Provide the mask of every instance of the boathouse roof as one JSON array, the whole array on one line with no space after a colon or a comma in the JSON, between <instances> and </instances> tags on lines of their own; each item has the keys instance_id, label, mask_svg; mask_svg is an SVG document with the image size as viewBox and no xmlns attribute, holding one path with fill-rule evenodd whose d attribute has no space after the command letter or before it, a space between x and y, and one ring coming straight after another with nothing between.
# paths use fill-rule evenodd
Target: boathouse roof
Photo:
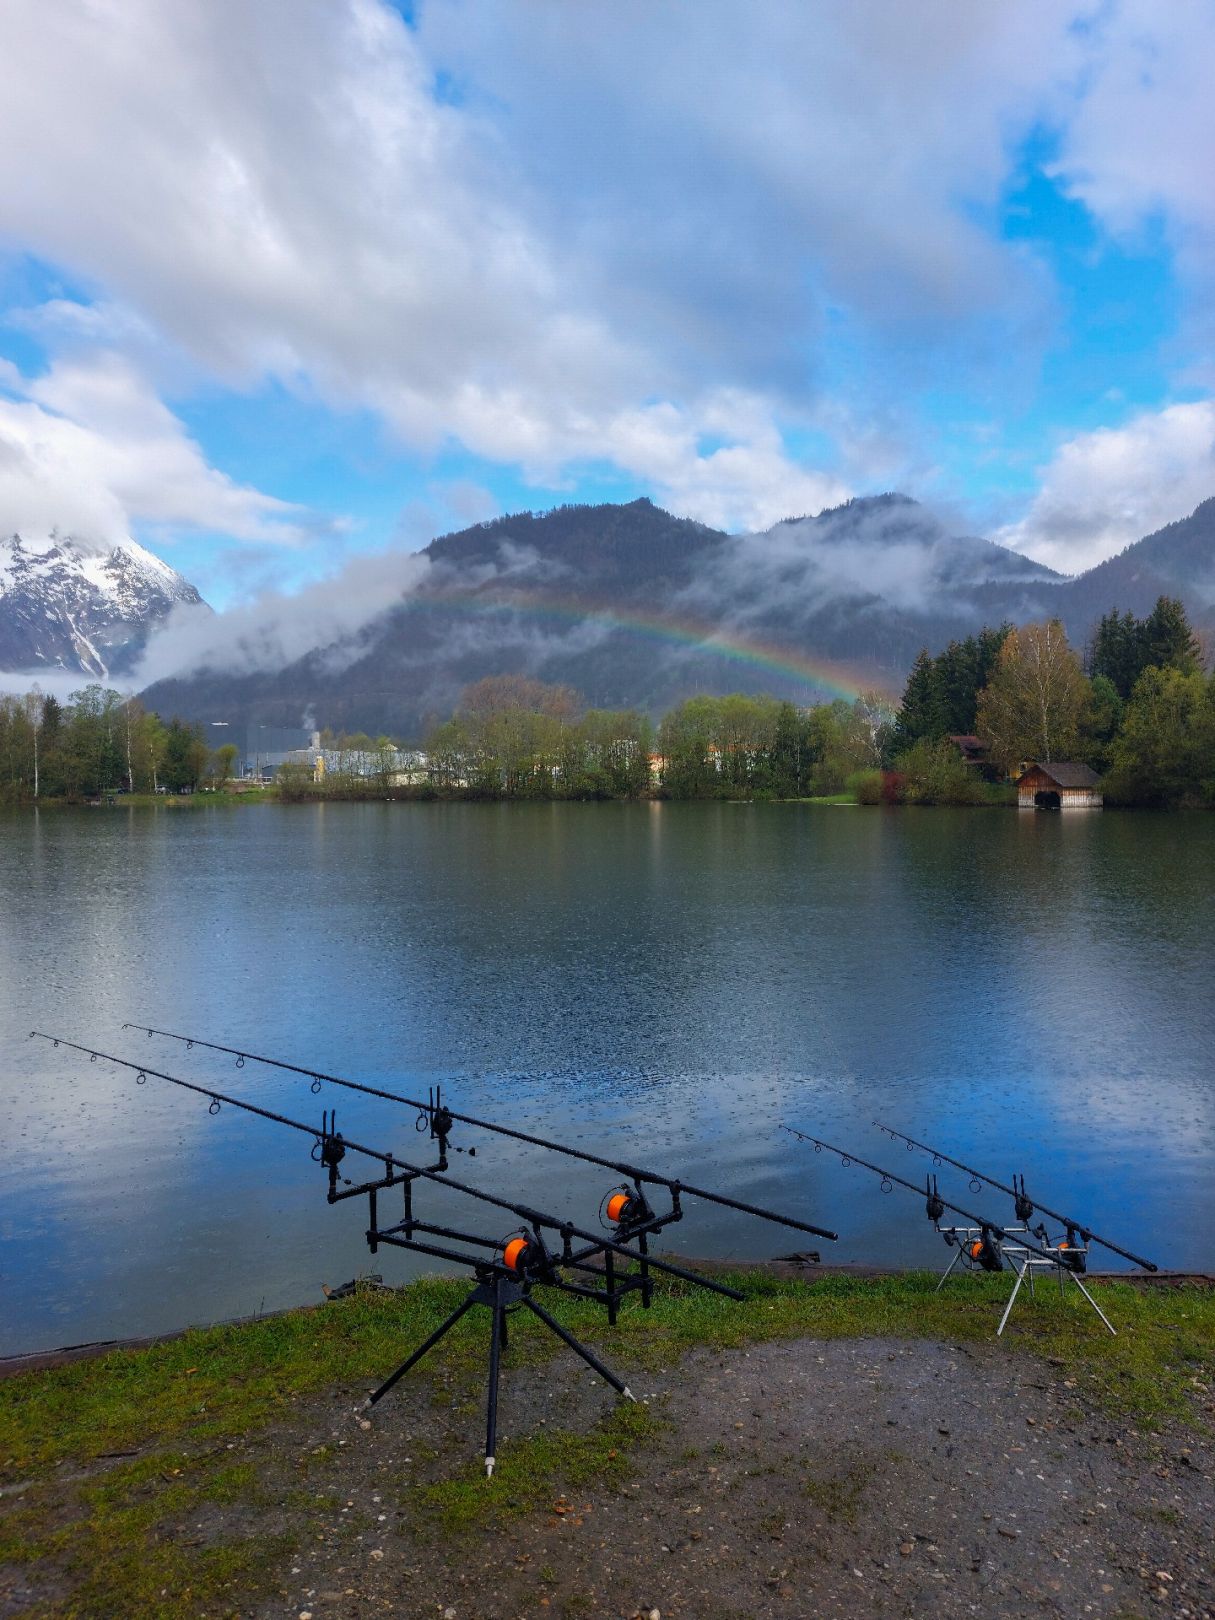
<instances>
[{"instance_id":1,"label":"boathouse roof","mask_svg":"<svg viewBox=\"0 0 1215 1620\"><path fill-rule=\"evenodd\" d=\"M1099 778L1096 772L1086 764L1075 762L1036 761L1028 766L1024 774L1029 775L1035 770L1041 772L1059 788L1091 788L1098 784Z\"/></svg>"}]
</instances>

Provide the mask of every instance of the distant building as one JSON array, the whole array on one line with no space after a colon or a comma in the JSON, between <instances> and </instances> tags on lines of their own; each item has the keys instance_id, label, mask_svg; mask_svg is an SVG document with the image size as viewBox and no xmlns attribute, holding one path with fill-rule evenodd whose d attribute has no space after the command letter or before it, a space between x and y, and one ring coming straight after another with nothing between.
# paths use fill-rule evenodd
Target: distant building
<instances>
[{"instance_id":1,"label":"distant building","mask_svg":"<svg viewBox=\"0 0 1215 1620\"><path fill-rule=\"evenodd\" d=\"M1099 788L1099 777L1088 765L1075 762L1031 762L1017 781L1019 808L1058 810L1102 808L1103 798Z\"/></svg>"},{"instance_id":2,"label":"distant building","mask_svg":"<svg viewBox=\"0 0 1215 1620\"><path fill-rule=\"evenodd\" d=\"M986 764L988 760L988 748L979 737L969 734L950 734L947 740L958 749L964 763L976 765Z\"/></svg>"},{"instance_id":3,"label":"distant building","mask_svg":"<svg viewBox=\"0 0 1215 1620\"><path fill-rule=\"evenodd\" d=\"M281 762L304 766L312 771L314 782L323 783L329 776L364 779L379 779L389 786L395 787L418 784L427 781L427 756L419 750L404 750L393 747L366 749L322 746L320 732L312 731L309 747L289 751Z\"/></svg>"},{"instance_id":4,"label":"distant building","mask_svg":"<svg viewBox=\"0 0 1215 1620\"><path fill-rule=\"evenodd\" d=\"M971 734L950 734L947 739L959 752L963 764L973 770L976 775L989 782L996 782L1003 779L1003 774L999 767L991 760L987 744L978 736Z\"/></svg>"}]
</instances>

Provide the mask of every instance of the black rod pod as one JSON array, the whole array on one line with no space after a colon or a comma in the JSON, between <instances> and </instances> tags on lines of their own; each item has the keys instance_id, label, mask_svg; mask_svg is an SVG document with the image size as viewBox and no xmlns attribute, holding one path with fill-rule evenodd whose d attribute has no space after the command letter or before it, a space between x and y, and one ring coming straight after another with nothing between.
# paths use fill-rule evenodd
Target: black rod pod
<instances>
[{"instance_id":1,"label":"black rod pod","mask_svg":"<svg viewBox=\"0 0 1215 1620\"><path fill-rule=\"evenodd\" d=\"M417 1166L389 1153L348 1140L337 1132L335 1115L325 1110L320 1129L209 1087L42 1032L29 1035L135 1072L138 1084L153 1076L206 1098L212 1113L223 1103L312 1137L311 1157L328 1169L330 1204L366 1194L369 1206L368 1244L374 1254L382 1242L471 1267L476 1280L461 1306L368 1398L368 1406L378 1403L474 1304L491 1308L485 1461L488 1476L494 1470L500 1357L507 1344L507 1310L525 1307L624 1397L633 1398L623 1381L530 1295L533 1286L548 1285L603 1306L614 1325L621 1300L631 1291L639 1291L643 1308L652 1304L652 1271L669 1274L703 1289L740 1301L746 1298L741 1291L655 1257L648 1252L648 1238L681 1217L676 1189L669 1214L653 1214L638 1188L629 1218L617 1223L613 1237L587 1232L562 1219L475 1188L446 1175L445 1131L432 1131L440 1146L439 1166ZM413 1214L413 1182L422 1177L521 1218L523 1225L513 1236L501 1241L426 1221ZM339 1192L339 1166L349 1152L375 1160L379 1173L375 1179L354 1187L345 1179ZM404 1220L385 1226L377 1217L378 1194L396 1185L404 1189ZM616 1257L636 1263L636 1270L620 1269ZM554 1235L553 1247L545 1242L546 1229ZM465 1251L490 1250L491 1258Z\"/></svg>"},{"instance_id":2,"label":"black rod pod","mask_svg":"<svg viewBox=\"0 0 1215 1620\"><path fill-rule=\"evenodd\" d=\"M435 1097L425 1102L324 1072L201 1039L126 1021L121 1027L184 1043L187 1047L198 1046L235 1057L239 1063L249 1060L402 1104L415 1109L423 1116L440 1107L447 1120L457 1121L596 1165L627 1177L634 1182L644 1181L665 1188L675 1196L681 1194L698 1198L832 1241L838 1240L838 1234L815 1225L799 1221L768 1209L728 1197L627 1163L615 1161L545 1138L447 1108Z\"/></svg>"},{"instance_id":3,"label":"black rod pod","mask_svg":"<svg viewBox=\"0 0 1215 1620\"><path fill-rule=\"evenodd\" d=\"M980 1182L984 1182L1014 1198L1017 1218L1027 1222L1034 1212L1035 1204L1028 1196L1023 1175L1019 1179L1014 1175L1011 1187L904 1133L875 1120L874 1125L892 1138L906 1143L910 1147L932 1155L936 1162L946 1162ZM1068 1245L1074 1249L1083 1244L1096 1244L1115 1253L1150 1272L1159 1271L1157 1265L1110 1240L1102 1238L1082 1223L1049 1207L1037 1199L1036 1209L1067 1227Z\"/></svg>"},{"instance_id":4,"label":"black rod pod","mask_svg":"<svg viewBox=\"0 0 1215 1620\"><path fill-rule=\"evenodd\" d=\"M942 1213L947 1209L963 1216L980 1231L984 1243L993 1235L1026 1250L1060 1268L1073 1269L1052 1250L1040 1248L1028 1241L1028 1235L1010 1231L984 1217L944 1199L936 1192L934 1177L928 1192L928 1213L935 1226L940 1219L932 1212L939 1203ZM801 1140L812 1144L816 1152L825 1150L839 1157L845 1166L856 1164L879 1176L885 1181L904 1187L919 1196L924 1192L918 1185L810 1134L782 1124L783 1129Z\"/></svg>"}]
</instances>

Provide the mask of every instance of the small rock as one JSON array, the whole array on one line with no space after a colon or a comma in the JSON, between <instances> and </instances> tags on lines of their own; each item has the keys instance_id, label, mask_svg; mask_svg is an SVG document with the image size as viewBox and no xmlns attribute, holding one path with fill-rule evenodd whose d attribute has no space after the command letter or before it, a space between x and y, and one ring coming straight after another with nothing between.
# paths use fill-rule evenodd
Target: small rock
<instances>
[{"instance_id":1,"label":"small rock","mask_svg":"<svg viewBox=\"0 0 1215 1620\"><path fill-rule=\"evenodd\" d=\"M905 1557L910 1557L914 1550L914 1543L909 1541L905 1541L900 1544L899 1549L900 1554Z\"/></svg>"},{"instance_id":2,"label":"small rock","mask_svg":"<svg viewBox=\"0 0 1215 1620\"><path fill-rule=\"evenodd\" d=\"M1002 1536L1008 1539L1018 1539L1021 1535L1021 1530L1017 1528L1002 1526L997 1526L997 1533Z\"/></svg>"}]
</instances>

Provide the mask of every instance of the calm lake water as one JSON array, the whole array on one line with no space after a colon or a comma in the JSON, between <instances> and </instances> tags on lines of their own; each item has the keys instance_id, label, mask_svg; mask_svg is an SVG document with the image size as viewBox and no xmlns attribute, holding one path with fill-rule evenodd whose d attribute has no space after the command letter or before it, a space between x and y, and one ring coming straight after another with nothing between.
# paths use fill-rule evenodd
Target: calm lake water
<instances>
[{"instance_id":1,"label":"calm lake water","mask_svg":"<svg viewBox=\"0 0 1215 1620\"><path fill-rule=\"evenodd\" d=\"M35 1026L205 1082L314 1124L331 1104L345 1134L425 1159L411 1112L274 1072L121 1032L128 1018L212 1038L415 1095L441 1080L455 1105L672 1172L839 1230L823 1259L942 1265L948 1256L913 1197L796 1143L779 1125L803 1126L917 1180L929 1161L885 1140L870 1122L882 1118L1004 1178L1023 1170L1037 1193L1170 1268L1215 1268L1215 817L648 804L258 807L18 812L0 817L0 1045L6 1149L0 1203L6 1352L168 1328L307 1301L365 1269L406 1277L411 1258L365 1250L363 1202L328 1207L308 1139L169 1087L25 1038ZM591 1226L611 1176L466 1130L456 1172ZM685 1253L764 1257L815 1243L801 1235L692 1203L668 1242ZM497 1234L514 1223L448 1195L418 1193L419 1206ZM942 1191L1007 1221L1008 1201L942 1171Z\"/></svg>"}]
</instances>

